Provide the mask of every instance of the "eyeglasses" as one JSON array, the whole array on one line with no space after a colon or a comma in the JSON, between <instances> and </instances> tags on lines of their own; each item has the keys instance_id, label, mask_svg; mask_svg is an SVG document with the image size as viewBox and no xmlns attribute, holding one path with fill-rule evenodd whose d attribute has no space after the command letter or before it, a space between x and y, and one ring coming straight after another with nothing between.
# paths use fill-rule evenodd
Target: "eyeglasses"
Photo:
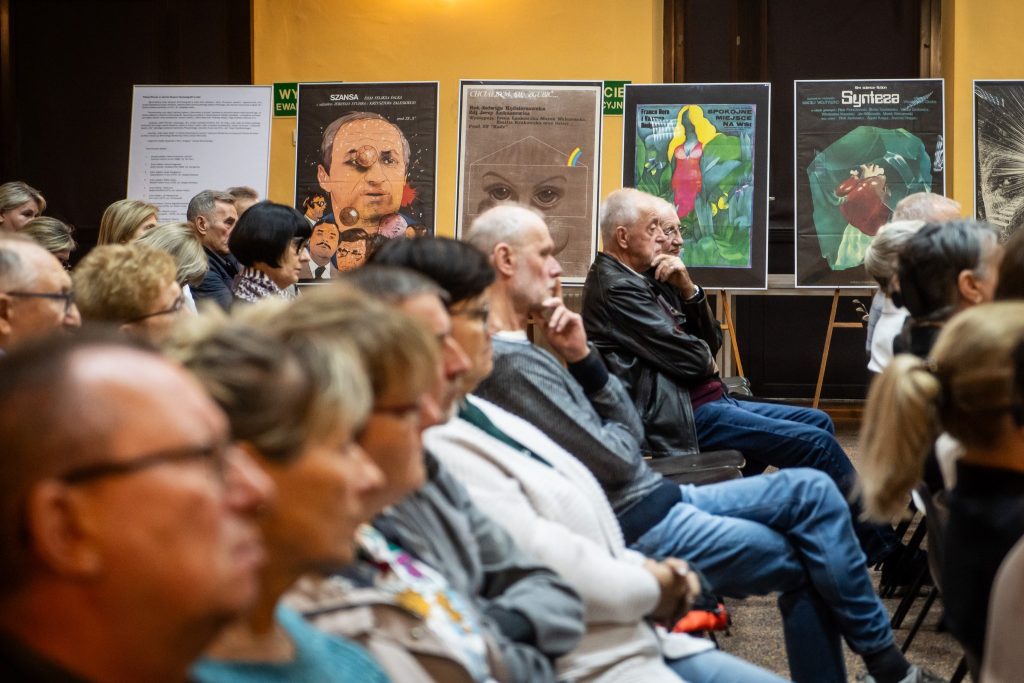
<instances>
[{"instance_id":1,"label":"eyeglasses","mask_svg":"<svg viewBox=\"0 0 1024 683\"><path fill-rule=\"evenodd\" d=\"M317 199L312 202L313 207L322 208L326 207L326 201L322 199Z\"/></svg>"},{"instance_id":2,"label":"eyeglasses","mask_svg":"<svg viewBox=\"0 0 1024 683\"><path fill-rule=\"evenodd\" d=\"M668 227L663 229L663 234L667 237L673 237L679 234L677 227Z\"/></svg>"},{"instance_id":3,"label":"eyeglasses","mask_svg":"<svg viewBox=\"0 0 1024 683\"><path fill-rule=\"evenodd\" d=\"M303 249L307 248L309 244L309 238L304 238L298 237L292 239L292 244L296 254L300 253Z\"/></svg>"},{"instance_id":4,"label":"eyeglasses","mask_svg":"<svg viewBox=\"0 0 1024 683\"><path fill-rule=\"evenodd\" d=\"M337 255L341 257L346 257L351 255L357 257L362 256L364 252L359 249L350 249L343 247L338 249Z\"/></svg>"},{"instance_id":5,"label":"eyeglasses","mask_svg":"<svg viewBox=\"0 0 1024 683\"><path fill-rule=\"evenodd\" d=\"M168 308L126 320L125 323L135 323L150 318L163 315L177 314L181 310L184 304L184 294L179 294L172 305Z\"/></svg>"},{"instance_id":6,"label":"eyeglasses","mask_svg":"<svg viewBox=\"0 0 1024 683\"><path fill-rule=\"evenodd\" d=\"M450 312L450 315L462 317L472 320L476 320L483 324L486 324L488 320L490 312L490 308L487 304L479 307Z\"/></svg>"},{"instance_id":7,"label":"eyeglasses","mask_svg":"<svg viewBox=\"0 0 1024 683\"><path fill-rule=\"evenodd\" d=\"M5 293L10 296L25 298L39 298L59 301L63 301L64 305L64 316L68 315L74 303L74 295L73 291L54 293L23 292L19 291L10 291Z\"/></svg>"},{"instance_id":8,"label":"eyeglasses","mask_svg":"<svg viewBox=\"0 0 1024 683\"><path fill-rule=\"evenodd\" d=\"M86 465L73 469L56 478L67 484L79 484L107 477L126 476L154 467L168 464L195 461L206 461L219 480L223 480L226 469L226 463L229 446L227 442L217 442L211 444L178 448L143 455L133 459L122 461L116 461Z\"/></svg>"}]
</instances>

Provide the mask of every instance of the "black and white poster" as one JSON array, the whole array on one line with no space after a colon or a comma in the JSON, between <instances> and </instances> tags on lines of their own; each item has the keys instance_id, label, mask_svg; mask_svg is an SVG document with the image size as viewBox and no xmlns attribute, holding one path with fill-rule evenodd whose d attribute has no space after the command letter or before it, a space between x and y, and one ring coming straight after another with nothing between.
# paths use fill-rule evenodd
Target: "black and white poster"
<instances>
[{"instance_id":1,"label":"black and white poster","mask_svg":"<svg viewBox=\"0 0 1024 683\"><path fill-rule=\"evenodd\" d=\"M563 267L563 282L582 283L597 250L597 219L603 91L603 82L461 81L458 171L457 236L461 236L476 217L496 204L516 201L542 212L555 242L555 254Z\"/></svg>"},{"instance_id":2,"label":"black and white poster","mask_svg":"<svg viewBox=\"0 0 1024 683\"><path fill-rule=\"evenodd\" d=\"M974 157L975 215L980 220L984 220L997 227L1005 237L1019 228L1024 220L1024 81L998 80L981 81L974 82Z\"/></svg>"},{"instance_id":3,"label":"black and white poster","mask_svg":"<svg viewBox=\"0 0 1024 683\"><path fill-rule=\"evenodd\" d=\"M846 81L795 81L795 254L796 286L805 287L875 286L863 267L864 254L879 228L891 219L894 206L907 195L925 191L945 194L944 120L944 95L942 79L918 79L910 80Z\"/></svg>"}]
</instances>

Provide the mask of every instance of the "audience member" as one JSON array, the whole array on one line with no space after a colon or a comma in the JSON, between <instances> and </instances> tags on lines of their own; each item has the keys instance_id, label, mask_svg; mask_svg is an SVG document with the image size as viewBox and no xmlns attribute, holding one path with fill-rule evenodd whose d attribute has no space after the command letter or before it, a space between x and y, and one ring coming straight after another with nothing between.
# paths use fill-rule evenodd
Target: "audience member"
<instances>
[{"instance_id":1,"label":"audience member","mask_svg":"<svg viewBox=\"0 0 1024 683\"><path fill-rule=\"evenodd\" d=\"M225 416L185 371L149 352L127 347L122 340L84 336L52 338L14 350L0 362L0 546L0 668L11 681L185 681L187 668L224 627L252 604L258 586L257 571L263 560L263 548L253 515L269 500L273 486L240 449L232 447Z\"/></svg>"},{"instance_id":2,"label":"audience member","mask_svg":"<svg viewBox=\"0 0 1024 683\"><path fill-rule=\"evenodd\" d=\"M959 202L933 192L918 192L908 195L898 202L890 219L891 222L918 221L925 223L940 223L961 218L963 212ZM880 289L873 297L869 313L865 346L866 353L869 359L873 357L874 335L876 326L885 308L885 293ZM887 341L879 341L887 350L891 358L892 337Z\"/></svg>"},{"instance_id":3,"label":"audience member","mask_svg":"<svg viewBox=\"0 0 1024 683\"><path fill-rule=\"evenodd\" d=\"M85 256L73 272L76 300L84 322L101 322L119 326L120 331L159 346L171 336L184 302L181 289L177 282L175 263L170 255L153 247L135 244L129 245L110 244L96 247Z\"/></svg>"},{"instance_id":4,"label":"audience member","mask_svg":"<svg viewBox=\"0 0 1024 683\"><path fill-rule=\"evenodd\" d=\"M856 480L856 471L835 437L832 421L823 411L777 403L738 401L726 393L714 358L723 337L702 289L692 280L683 260L660 252L665 239L659 216L660 204L650 195L628 187L611 193L602 204L599 218L603 249L589 270L583 296L582 312L585 334L629 393L643 421L642 451L655 457L685 455L702 450L738 449L759 471L770 465L781 468L812 467L828 474L845 496L851 494ZM893 558L893 568L904 555L892 527L859 522L859 506L853 503L854 525L870 565ZM653 283L669 285L675 292L666 292ZM581 355L590 351L587 347L579 347Z\"/></svg>"},{"instance_id":5,"label":"audience member","mask_svg":"<svg viewBox=\"0 0 1024 683\"><path fill-rule=\"evenodd\" d=\"M40 192L21 181L12 181L0 185L0 231L17 232L21 230L27 222L42 214L46 208L46 201Z\"/></svg>"},{"instance_id":6,"label":"audience member","mask_svg":"<svg viewBox=\"0 0 1024 683\"><path fill-rule=\"evenodd\" d=\"M985 223L969 220L961 220L937 224L927 224L908 240L900 251L898 272L900 300L910 313L903 330L893 343L895 353L909 352L923 358L927 356L942 325L955 313L968 307L992 300L998 281L999 266L1003 253L996 230Z\"/></svg>"},{"instance_id":7,"label":"audience member","mask_svg":"<svg viewBox=\"0 0 1024 683\"><path fill-rule=\"evenodd\" d=\"M31 220L22 228L22 232L34 240L57 258L66 269L69 267L71 253L78 247L73 237L73 228L58 219L45 216L40 216Z\"/></svg>"},{"instance_id":8,"label":"audience member","mask_svg":"<svg viewBox=\"0 0 1024 683\"><path fill-rule=\"evenodd\" d=\"M320 221L313 226L308 249L309 259L303 270L302 279L307 280L328 280L332 278L332 270L336 275L337 269L332 267L332 260L338 250L340 239L340 234L335 224L328 221Z\"/></svg>"},{"instance_id":9,"label":"audience member","mask_svg":"<svg viewBox=\"0 0 1024 683\"><path fill-rule=\"evenodd\" d=\"M364 537L363 550L396 573L394 581L377 581L386 588L412 590L418 605L436 605L453 598L458 620L455 624L439 615L432 629L443 634L453 626L463 629L452 646L463 655L464 666L476 680L554 681L550 660L573 649L583 632L582 607L577 596L558 576L524 556L505 531L474 506L467 493L429 452L423 453L419 436L423 429L437 422L451 410L460 378L468 369L468 359L451 336L451 325L435 284L411 272L376 267L360 270L344 279L362 288L361 295L387 301L426 326L428 334L440 343L441 361L429 373L432 392L415 399L398 386L389 394L380 393L361 443L381 467L394 495L396 483L409 495L393 502L374 522L377 532ZM287 315L313 322L320 331L366 339L361 330L369 316L343 298L345 290L332 285L316 289L291 306ZM357 341L370 368L391 363L387 348L394 345L378 339L376 347ZM415 558L425 571L393 570L406 554ZM310 330L310 322L295 324L295 328ZM399 378L389 369L387 377Z\"/></svg>"},{"instance_id":10,"label":"audience member","mask_svg":"<svg viewBox=\"0 0 1024 683\"><path fill-rule=\"evenodd\" d=\"M267 548L267 561L261 572L259 598L245 617L229 626L191 671L198 681L320 681L335 680L386 681L380 669L359 646L322 634L279 600L302 575L331 571L352 562L355 530L369 518L367 495L381 483L381 474L354 440L354 435L366 418L371 399L368 383L359 363L343 345L316 343L311 339L290 348L243 320L234 323L203 319L176 339L174 353L226 411L233 436L275 484L277 497L259 521Z\"/></svg>"},{"instance_id":11,"label":"audience member","mask_svg":"<svg viewBox=\"0 0 1024 683\"><path fill-rule=\"evenodd\" d=\"M118 244L128 244L138 239L147 232L156 226L158 221L158 209L155 205L138 200L128 199L122 199L108 205L101 218L97 245Z\"/></svg>"},{"instance_id":12,"label":"audience member","mask_svg":"<svg viewBox=\"0 0 1024 683\"><path fill-rule=\"evenodd\" d=\"M1017 230L1004 245L1004 255L1000 265L995 296L995 300L1018 299L1024 299L1024 230Z\"/></svg>"},{"instance_id":13,"label":"audience member","mask_svg":"<svg viewBox=\"0 0 1024 683\"><path fill-rule=\"evenodd\" d=\"M469 491L476 505L505 528L528 554L559 572L584 598L588 630L577 649L557 661L560 679L590 682L707 680L717 676L739 681L782 680L713 649L712 642L683 635L665 635L674 653L667 667L659 638L645 619L651 616L671 626L700 589L700 581L681 559L670 558L660 563L625 549L618 523L601 487L583 465L533 426L483 399L467 395L491 372L492 346L488 327L489 287L495 274L486 256L464 242L440 238L428 240L397 240L386 245L375 255L374 263L408 267L429 276L451 296L448 305L455 340L467 353L471 364L460 386L458 416L425 432L426 443Z\"/></svg>"},{"instance_id":14,"label":"audience member","mask_svg":"<svg viewBox=\"0 0 1024 683\"><path fill-rule=\"evenodd\" d=\"M900 332L909 313L906 309L894 303L893 296L899 288L897 274L900 250L906 243L925 223L919 220L894 221L882 226L867 248L864 259L865 271L880 285L877 296L881 296L882 304L874 319L869 352L868 370L875 373L881 372L893 356L893 341Z\"/></svg>"},{"instance_id":15,"label":"audience member","mask_svg":"<svg viewBox=\"0 0 1024 683\"><path fill-rule=\"evenodd\" d=\"M197 302L204 299L214 300L223 310L228 310L233 300L232 285L240 269L239 263L231 254L229 248L229 236L238 219L234 198L227 193L210 190L204 190L190 200L187 211L187 221L193 225L208 256L208 271L202 282L191 290Z\"/></svg>"},{"instance_id":16,"label":"audience member","mask_svg":"<svg viewBox=\"0 0 1024 683\"><path fill-rule=\"evenodd\" d=\"M298 282L309 261L309 253L306 249L311 232L309 224L298 211L288 206L265 201L257 204L244 214L231 233L229 246L232 253L244 267L232 285L232 292L235 300L250 303L272 296L292 298L298 294L294 286Z\"/></svg>"},{"instance_id":17,"label":"audience member","mask_svg":"<svg viewBox=\"0 0 1024 683\"><path fill-rule=\"evenodd\" d=\"M989 594L999 563L1024 532L1024 308L1021 302L1001 302L972 308L957 314L943 327L927 361L908 355L897 356L870 389L861 435L862 475L867 512L877 518L886 518L904 508L908 492L921 477L924 459L937 435L944 429L964 446L965 453L957 465L957 482L949 497L949 520L945 538L946 551L942 570L946 618L951 632L963 645L975 669L983 654Z\"/></svg>"},{"instance_id":18,"label":"audience member","mask_svg":"<svg viewBox=\"0 0 1024 683\"><path fill-rule=\"evenodd\" d=\"M235 206L239 219L245 211L252 206L260 201L258 193L254 188L247 186L235 186L227 188L226 193L231 195L235 200Z\"/></svg>"},{"instance_id":19,"label":"audience member","mask_svg":"<svg viewBox=\"0 0 1024 683\"><path fill-rule=\"evenodd\" d=\"M200 284L205 277L209 267L208 257L191 224L184 222L162 224L147 233L137 241L139 245L145 245L165 251L174 258L176 265L176 280L181 287L186 308L194 314L198 311L190 288Z\"/></svg>"},{"instance_id":20,"label":"audience member","mask_svg":"<svg viewBox=\"0 0 1024 683\"><path fill-rule=\"evenodd\" d=\"M840 634L863 659L872 678L879 682L932 680L929 674L907 662L895 646L886 611L875 594L850 519L849 508L832 480L818 470L794 468L763 476L698 487L673 485L646 465L639 445L644 433L641 420L623 386L589 347L581 318L567 309L557 294L560 266L552 254L554 245L546 226L536 213L522 207L500 205L475 219L467 239L490 256L498 277L492 288L491 326L494 331L494 372L478 386L477 394L533 424L588 467L605 491L619 520L626 543L648 557L682 557L702 571L717 593L736 597L779 590L791 676L797 681L846 681ZM530 314L544 317L538 332L569 366L529 342L525 332Z\"/></svg>"},{"instance_id":21,"label":"audience member","mask_svg":"<svg viewBox=\"0 0 1024 683\"><path fill-rule=\"evenodd\" d=\"M58 330L78 327L82 320L73 295L71 278L56 258L28 237L0 232L0 356L18 343Z\"/></svg>"}]
</instances>

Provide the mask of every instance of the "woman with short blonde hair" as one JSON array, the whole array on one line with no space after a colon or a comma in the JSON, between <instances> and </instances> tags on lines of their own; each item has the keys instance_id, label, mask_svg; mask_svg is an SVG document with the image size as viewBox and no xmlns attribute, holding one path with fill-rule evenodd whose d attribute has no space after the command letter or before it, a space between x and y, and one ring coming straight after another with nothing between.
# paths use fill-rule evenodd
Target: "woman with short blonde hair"
<instances>
[{"instance_id":1,"label":"woman with short blonde hair","mask_svg":"<svg viewBox=\"0 0 1024 683\"><path fill-rule=\"evenodd\" d=\"M136 240L157 224L158 214L158 208L153 205L139 200L123 199L110 204L104 212L101 218L98 241L98 245L114 244L127 244Z\"/></svg>"},{"instance_id":2,"label":"woman with short blonde hair","mask_svg":"<svg viewBox=\"0 0 1024 683\"><path fill-rule=\"evenodd\" d=\"M191 288L202 282L209 268L207 255L191 223L187 222L175 222L160 225L146 233L138 240L137 244L151 246L169 253L175 260L177 267L177 282L181 286L186 305L193 313L197 311Z\"/></svg>"},{"instance_id":3,"label":"woman with short blonde hair","mask_svg":"<svg viewBox=\"0 0 1024 683\"><path fill-rule=\"evenodd\" d=\"M28 221L42 214L46 208L46 201L41 193L22 181L12 181L0 185L0 229L15 232L20 231Z\"/></svg>"},{"instance_id":4,"label":"woman with short blonde hair","mask_svg":"<svg viewBox=\"0 0 1024 683\"><path fill-rule=\"evenodd\" d=\"M77 248L77 244L73 237L73 228L58 219L45 216L38 216L28 222L22 230L23 234L32 238L44 248L55 256L67 269L71 253Z\"/></svg>"}]
</instances>

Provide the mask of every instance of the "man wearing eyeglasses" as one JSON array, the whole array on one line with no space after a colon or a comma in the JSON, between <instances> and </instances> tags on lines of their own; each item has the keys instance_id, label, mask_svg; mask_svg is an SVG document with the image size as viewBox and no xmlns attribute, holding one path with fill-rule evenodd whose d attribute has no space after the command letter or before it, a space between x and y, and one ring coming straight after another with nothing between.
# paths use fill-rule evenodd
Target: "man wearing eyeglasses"
<instances>
[{"instance_id":1,"label":"man wearing eyeglasses","mask_svg":"<svg viewBox=\"0 0 1024 683\"><path fill-rule=\"evenodd\" d=\"M32 240L16 234L0 234L0 356L18 343L60 329L77 328L82 322L73 297L71 279L58 260Z\"/></svg>"},{"instance_id":2,"label":"man wearing eyeglasses","mask_svg":"<svg viewBox=\"0 0 1024 683\"><path fill-rule=\"evenodd\" d=\"M272 481L239 449L231 445L225 415L185 371L157 356L112 338L89 334L51 338L17 348L0 361L0 548L0 668L8 681L184 681L190 664L220 631L255 600L264 551L255 517L273 494Z\"/></svg>"}]
</instances>

